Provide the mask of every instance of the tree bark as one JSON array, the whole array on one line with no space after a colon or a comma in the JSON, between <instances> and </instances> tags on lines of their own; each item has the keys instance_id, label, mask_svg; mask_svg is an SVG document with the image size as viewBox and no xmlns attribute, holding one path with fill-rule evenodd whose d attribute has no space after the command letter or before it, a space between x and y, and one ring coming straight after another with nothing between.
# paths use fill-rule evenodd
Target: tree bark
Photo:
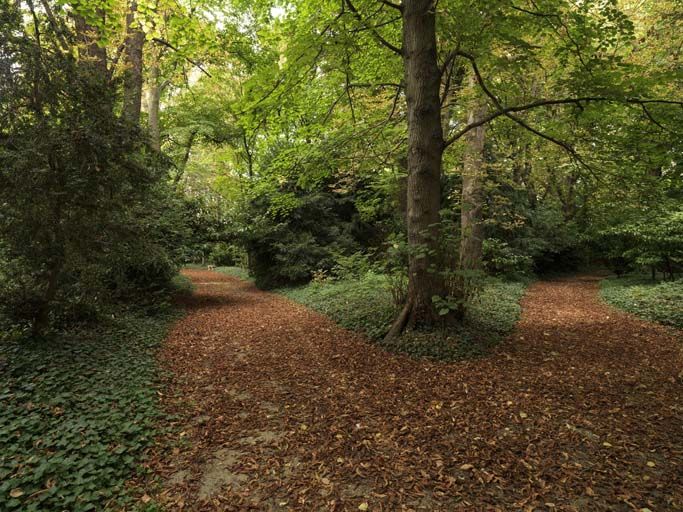
<instances>
[{"instance_id":1,"label":"tree bark","mask_svg":"<svg viewBox=\"0 0 683 512\"><path fill-rule=\"evenodd\" d=\"M161 86L159 82L160 75L158 54L154 54L154 59L150 66L147 96L148 124L148 128L150 140L150 144L154 150L160 151L160 127L159 122Z\"/></svg>"},{"instance_id":2,"label":"tree bark","mask_svg":"<svg viewBox=\"0 0 683 512\"><path fill-rule=\"evenodd\" d=\"M133 0L130 5L126 18L125 63L126 68L124 74L124 95L123 118L134 124L139 125L140 119L142 94L143 74L143 48L145 36L134 17L137 11L137 2Z\"/></svg>"},{"instance_id":3,"label":"tree bark","mask_svg":"<svg viewBox=\"0 0 683 512\"><path fill-rule=\"evenodd\" d=\"M485 141L485 124L469 132L466 137L466 148L463 167L462 180L460 266L461 270L477 270L481 269L483 235L482 212L484 199L483 186L485 167L484 151ZM486 103L478 99L470 111L468 117L468 124L476 122L484 118L487 113Z\"/></svg>"},{"instance_id":4,"label":"tree bark","mask_svg":"<svg viewBox=\"0 0 683 512\"><path fill-rule=\"evenodd\" d=\"M110 72L108 68L106 48L102 47L98 44L99 34L97 29L86 21L86 19L79 15L74 15L74 23L78 38L84 46L83 55L85 59L94 69L100 76L108 80L110 76ZM101 14L102 18L105 15Z\"/></svg>"},{"instance_id":5,"label":"tree bark","mask_svg":"<svg viewBox=\"0 0 683 512\"><path fill-rule=\"evenodd\" d=\"M402 51L408 119L407 237L410 249L407 303L387 335L388 338L398 335L407 326L428 326L436 324L439 320L432 301L432 296L445 294L445 281L433 264L438 253L440 211L440 179L444 142L441 122L440 93L441 75L437 60L435 7L433 0L406 0L402 3L403 45Z\"/></svg>"}]
</instances>

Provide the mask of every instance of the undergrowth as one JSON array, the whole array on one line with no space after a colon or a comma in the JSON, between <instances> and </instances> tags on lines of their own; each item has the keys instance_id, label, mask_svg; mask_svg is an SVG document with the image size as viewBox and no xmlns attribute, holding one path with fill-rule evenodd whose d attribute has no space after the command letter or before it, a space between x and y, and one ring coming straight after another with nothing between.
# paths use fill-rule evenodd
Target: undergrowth
<instances>
[{"instance_id":1,"label":"undergrowth","mask_svg":"<svg viewBox=\"0 0 683 512\"><path fill-rule=\"evenodd\" d=\"M487 281L470 306L466 321L461 326L431 331L409 331L391 342L384 342L382 338L388 330L397 312L392 300L386 276L368 273L361 277L338 280L314 281L302 287L281 289L276 291L288 297L328 316L344 328L363 332L388 350L399 353L448 361L481 355L495 345L512 330L520 314L519 301L528 283L520 282L507 282L492 279Z\"/></svg>"},{"instance_id":2,"label":"undergrowth","mask_svg":"<svg viewBox=\"0 0 683 512\"><path fill-rule=\"evenodd\" d=\"M614 306L649 320L683 329L683 280L657 282L639 274L625 277L604 279L601 283L601 294L604 300Z\"/></svg>"},{"instance_id":3,"label":"undergrowth","mask_svg":"<svg viewBox=\"0 0 683 512\"><path fill-rule=\"evenodd\" d=\"M374 339L381 338L387 331L395 315L395 311L385 276L372 273L368 273L359 278L336 280L314 281L302 287L278 289L278 292L297 302L301 303L331 318L344 328L360 331Z\"/></svg>"},{"instance_id":4,"label":"undergrowth","mask_svg":"<svg viewBox=\"0 0 683 512\"><path fill-rule=\"evenodd\" d=\"M95 327L83 327L40 342L23 339L6 339L0 342L0 511L84 511L122 508L132 499L125 484L135 472L155 434L155 423L160 416L155 385L158 377L153 351L163 338L172 313L146 318L126 312Z\"/></svg>"},{"instance_id":5,"label":"undergrowth","mask_svg":"<svg viewBox=\"0 0 683 512\"><path fill-rule=\"evenodd\" d=\"M247 270L241 267L235 266L222 266L220 267L216 267L215 270L222 273L248 281L253 282L254 278L250 276Z\"/></svg>"}]
</instances>

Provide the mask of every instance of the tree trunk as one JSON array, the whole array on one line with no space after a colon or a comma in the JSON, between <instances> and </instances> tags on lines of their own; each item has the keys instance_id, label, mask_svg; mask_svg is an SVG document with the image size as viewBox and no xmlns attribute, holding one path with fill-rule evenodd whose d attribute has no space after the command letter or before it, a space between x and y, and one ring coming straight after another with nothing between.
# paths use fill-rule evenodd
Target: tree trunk
<instances>
[{"instance_id":1,"label":"tree trunk","mask_svg":"<svg viewBox=\"0 0 683 512\"><path fill-rule=\"evenodd\" d=\"M461 270L479 270L481 266L483 236L482 213L484 197L483 191L484 171L485 124L474 129L467 134L462 179L461 224L460 265ZM468 114L468 124L476 122L486 116L487 112L486 104L479 99Z\"/></svg>"},{"instance_id":2,"label":"tree trunk","mask_svg":"<svg viewBox=\"0 0 683 512\"><path fill-rule=\"evenodd\" d=\"M143 77L143 48L145 36L138 23L135 17L137 10L137 2L133 0L126 18L125 64L126 68L124 74L124 98L123 115L126 120L134 124L138 125L140 121Z\"/></svg>"},{"instance_id":3,"label":"tree trunk","mask_svg":"<svg viewBox=\"0 0 683 512\"><path fill-rule=\"evenodd\" d=\"M407 235L410 248L408 290L406 305L387 335L388 339L397 335L407 326L428 326L436 324L440 320L432 302L432 297L445 295L445 281L433 264L438 253L441 166L444 147L440 108L440 90L441 76L437 59L434 0L405 0L402 5L404 78L408 117Z\"/></svg>"},{"instance_id":4,"label":"tree trunk","mask_svg":"<svg viewBox=\"0 0 683 512\"><path fill-rule=\"evenodd\" d=\"M93 66L96 72L102 77L108 80L110 77L110 72L108 69L106 49L98 44L99 36L98 30L87 22L81 15L74 15L74 23L78 37L84 46L83 55L86 61ZM104 18L104 13L100 15Z\"/></svg>"},{"instance_id":5,"label":"tree trunk","mask_svg":"<svg viewBox=\"0 0 683 512\"><path fill-rule=\"evenodd\" d=\"M32 324L32 334L33 338L38 339L42 338L50 324L50 313L52 308L52 304L57 293L59 281L63 264L61 258L54 262L49 271L47 278L47 286L40 303L35 313Z\"/></svg>"},{"instance_id":6,"label":"tree trunk","mask_svg":"<svg viewBox=\"0 0 683 512\"><path fill-rule=\"evenodd\" d=\"M158 55L154 55L154 60L151 64L149 74L149 81L147 95L148 123L148 128L151 147L160 152L160 127L159 123L160 105L161 86L159 82L159 78L160 74L159 69Z\"/></svg>"}]
</instances>

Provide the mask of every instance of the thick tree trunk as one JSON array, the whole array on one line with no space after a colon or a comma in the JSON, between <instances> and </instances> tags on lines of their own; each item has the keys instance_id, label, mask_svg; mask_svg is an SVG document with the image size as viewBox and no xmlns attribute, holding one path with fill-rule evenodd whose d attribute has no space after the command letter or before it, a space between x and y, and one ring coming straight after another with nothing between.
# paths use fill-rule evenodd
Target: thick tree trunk
<instances>
[{"instance_id":1,"label":"thick tree trunk","mask_svg":"<svg viewBox=\"0 0 683 512\"><path fill-rule=\"evenodd\" d=\"M110 72L108 69L106 49L98 44L99 36L98 29L88 23L83 17L76 15L74 18L74 23L78 37L84 46L83 53L84 58L92 65L97 73L102 77L108 80L110 76Z\"/></svg>"},{"instance_id":2,"label":"thick tree trunk","mask_svg":"<svg viewBox=\"0 0 683 512\"><path fill-rule=\"evenodd\" d=\"M437 57L434 0L405 0L402 5L404 78L408 117L407 235L411 253L409 257L409 273L407 303L387 335L389 338L398 335L407 326L427 326L436 324L439 319L432 302L432 296L445 294L444 279L432 265L438 252L440 196L440 176L444 146L439 98L441 78Z\"/></svg>"},{"instance_id":3,"label":"thick tree trunk","mask_svg":"<svg viewBox=\"0 0 683 512\"><path fill-rule=\"evenodd\" d=\"M467 134L462 180L461 225L460 266L461 270L479 270L481 266L483 236L482 213L484 197L483 188L485 169L484 151L485 139L485 124L474 129ZM471 110L468 116L468 124L474 123L485 117L487 111L485 103L478 101Z\"/></svg>"},{"instance_id":4,"label":"thick tree trunk","mask_svg":"<svg viewBox=\"0 0 683 512\"><path fill-rule=\"evenodd\" d=\"M123 115L125 119L134 124L139 124L140 119L143 77L143 48L145 36L135 19L135 15L137 11L137 3L132 0L126 20L125 62L126 68L124 74L124 98Z\"/></svg>"}]
</instances>

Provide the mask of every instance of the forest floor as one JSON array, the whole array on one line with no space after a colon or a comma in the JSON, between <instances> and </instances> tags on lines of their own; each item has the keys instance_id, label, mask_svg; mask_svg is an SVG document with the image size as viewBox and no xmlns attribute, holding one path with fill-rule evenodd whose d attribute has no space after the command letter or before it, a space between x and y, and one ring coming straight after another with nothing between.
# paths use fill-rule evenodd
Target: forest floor
<instances>
[{"instance_id":1,"label":"forest floor","mask_svg":"<svg viewBox=\"0 0 683 512\"><path fill-rule=\"evenodd\" d=\"M325 317L280 296L256 290L252 284L213 271L186 271L198 289L186 302L187 315L174 326L159 356L170 377L163 399L166 409L175 414L173 434L149 464L162 483L152 498L172 510L392 510L575 510L658 511L683 510L683 348L681 331L650 323L605 305L598 297L598 277L581 277L534 283L522 300L523 313L514 333L487 357L449 364L391 355L356 334L341 329Z\"/></svg>"}]
</instances>

